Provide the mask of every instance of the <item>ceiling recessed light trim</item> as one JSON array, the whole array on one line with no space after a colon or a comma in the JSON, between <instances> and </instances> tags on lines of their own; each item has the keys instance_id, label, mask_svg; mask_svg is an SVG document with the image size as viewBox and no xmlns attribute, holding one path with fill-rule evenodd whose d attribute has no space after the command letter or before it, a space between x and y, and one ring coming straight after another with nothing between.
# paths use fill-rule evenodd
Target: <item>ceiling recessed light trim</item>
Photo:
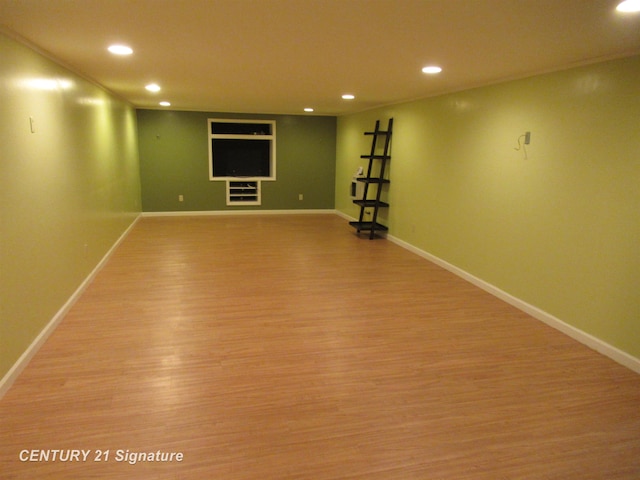
<instances>
[{"instance_id":1,"label":"ceiling recessed light trim","mask_svg":"<svg viewBox=\"0 0 640 480\"><path fill-rule=\"evenodd\" d=\"M355 99L355 96L352 94L343 94L341 98L345 100L351 100Z\"/></svg>"},{"instance_id":2,"label":"ceiling recessed light trim","mask_svg":"<svg viewBox=\"0 0 640 480\"><path fill-rule=\"evenodd\" d=\"M171 106L171 103L167 101L162 101L158 103L160 104L158 105L165 107Z\"/></svg>"},{"instance_id":3,"label":"ceiling recessed light trim","mask_svg":"<svg viewBox=\"0 0 640 480\"><path fill-rule=\"evenodd\" d=\"M437 74L442 72L442 68L438 66L434 65L430 65L422 68L422 72L426 74L431 74L429 75Z\"/></svg>"},{"instance_id":4,"label":"ceiling recessed light trim","mask_svg":"<svg viewBox=\"0 0 640 480\"><path fill-rule=\"evenodd\" d=\"M125 45L119 44L115 44L108 47L108 51L113 54L123 56L130 55L133 53L133 49L130 47Z\"/></svg>"},{"instance_id":5,"label":"ceiling recessed light trim","mask_svg":"<svg viewBox=\"0 0 640 480\"><path fill-rule=\"evenodd\" d=\"M310 112L309 113L314 111L314 109L310 107L308 107L304 108L305 113L306 112Z\"/></svg>"},{"instance_id":6,"label":"ceiling recessed light trim","mask_svg":"<svg viewBox=\"0 0 640 480\"><path fill-rule=\"evenodd\" d=\"M625 0L617 5L616 10L620 12L627 13L633 13L640 12L640 0Z\"/></svg>"},{"instance_id":7,"label":"ceiling recessed light trim","mask_svg":"<svg viewBox=\"0 0 640 480\"><path fill-rule=\"evenodd\" d=\"M159 92L161 89L162 88L158 85L154 83L152 83L145 86L145 89L151 92Z\"/></svg>"}]
</instances>

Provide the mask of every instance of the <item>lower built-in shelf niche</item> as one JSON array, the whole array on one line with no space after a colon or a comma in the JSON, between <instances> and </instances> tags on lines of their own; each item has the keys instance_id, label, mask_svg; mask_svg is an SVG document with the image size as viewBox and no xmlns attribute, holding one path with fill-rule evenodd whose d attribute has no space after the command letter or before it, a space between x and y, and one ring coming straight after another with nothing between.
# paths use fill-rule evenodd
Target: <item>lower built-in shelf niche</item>
<instances>
[{"instance_id":1,"label":"lower built-in shelf niche","mask_svg":"<svg viewBox=\"0 0 640 480\"><path fill-rule=\"evenodd\" d=\"M251 205L261 205L261 196L260 181L227 181L227 193L226 197L227 199L226 203L228 206Z\"/></svg>"}]
</instances>

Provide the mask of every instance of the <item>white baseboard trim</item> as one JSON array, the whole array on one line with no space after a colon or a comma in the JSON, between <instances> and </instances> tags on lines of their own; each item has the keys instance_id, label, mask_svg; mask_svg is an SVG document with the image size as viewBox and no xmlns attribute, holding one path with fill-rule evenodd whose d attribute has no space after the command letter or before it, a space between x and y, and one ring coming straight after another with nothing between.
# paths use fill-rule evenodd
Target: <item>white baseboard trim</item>
<instances>
[{"instance_id":1,"label":"white baseboard trim","mask_svg":"<svg viewBox=\"0 0 640 480\"><path fill-rule=\"evenodd\" d=\"M317 214L336 214L336 210L332 209L303 209L281 210L255 210L225 210L203 211L173 211L151 212L142 212L141 217L148 217L182 216L223 216L246 215L294 215Z\"/></svg>"},{"instance_id":2,"label":"white baseboard trim","mask_svg":"<svg viewBox=\"0 0 640 480\"><path fill-rule=\"evenodd\" d=\"M141 216L139 214L108 251L96 266L75 291L34 340L0 381L0 399L3 397L21 373L72 307L106 263L116 249L121 243L135 225Z\"/></svg>"},{"instance_id":3,"label":"white baseboard trim","mask_svg":"<svg viewBox=\"0 0 640 480\"><path fill-rule=\"evenodd\" d=\"M457 267L392 235L387 235L388 240L420 256L449 271L511 305L552 327L594 350L604 355L635 372L640 374L640 359L633 356L615 347L592 335L579 329L536 307Z\"/></svg>"},{"instance_id":4,"label":"white baseboard trim","mask_svg":"<svg viewBox=\"0 0 640 480\"><path fill-rule=\"evenodd\" d=\"M349 221L354 221L357 219L353 217L342 212L336 209L335 214Z\"/></svg>"}]
</instances>

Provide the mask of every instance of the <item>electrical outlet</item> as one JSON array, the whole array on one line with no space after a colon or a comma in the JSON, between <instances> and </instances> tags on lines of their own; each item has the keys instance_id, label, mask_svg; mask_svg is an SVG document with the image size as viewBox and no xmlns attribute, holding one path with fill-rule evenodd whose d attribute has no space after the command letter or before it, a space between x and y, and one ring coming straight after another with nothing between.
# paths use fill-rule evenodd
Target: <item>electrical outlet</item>
<instances>
[{"instance_id":1,"label":"electrical outlet","mask_svg":"<svg viewBox=\"0 0 640 480\"><path fill-rule=\"evenodd\" d=\"M301 192L298 197L301 202L304 198L303 194Z\"/></svg>"},{"instance_id":2,"label":"electrical outlet","mask_svg":"<svg viewBox=\"0 0 640 480\"><path fill-rule=\"evenodd\" d=\"M526 131L528 132L525 132L524 143L525 145L529 145L530 143L531 136L531 132L530 131Z\"/></svg>"},{"instance_id":3,"label":"electrical outlet","mask_svg":"<svg viewBox=\"0 0 640 480\"><path fill-rule=\"evenodd\" d=\"M179 195L178 197L178 201L181 202L185 201L184 200L184 196L183 195Z\"/></svg>"}]
</instances>

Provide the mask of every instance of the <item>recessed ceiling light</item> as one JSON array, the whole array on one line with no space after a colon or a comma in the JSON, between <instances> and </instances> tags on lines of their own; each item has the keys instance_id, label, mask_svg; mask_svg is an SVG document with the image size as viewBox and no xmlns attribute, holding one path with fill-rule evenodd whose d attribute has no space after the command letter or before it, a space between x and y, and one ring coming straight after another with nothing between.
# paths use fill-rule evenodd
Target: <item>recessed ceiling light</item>
<instances>
[{"instance_id":1,"label":"recessed ceiling light","mask_svg":"<svg viewBox=\"0 0 640 480\"><path fill-rule=\"evenodd\" d=\"M640 0L625 0L618 4L616 10L621 12L628 13L640 12Z\"/></svg>"},{"instance_id":2,"label":"recessed ceiling light","mask_svg":"<svg viewBox=\"0 0 640 480\"><path fill-rule=\"evenodd\" d=\"M312 112L315 110L312 108L308 107L303 109L305 110L303 111L308 112Z\"/></svg>"},{"instance_id":3,"label":"recessed ceiling light","mask_svg":"<svg viewBox=\"0 0 640 480\"><path fill-rule=\"evenodd\" d=\"M434 65L430 66L424 66L426 67L422 68L422 72L426 74L437 74L441 72L442 70L442 68Z\"/></svg>"},{"instance_id":4,"label":"recessed ceiling light","mask_svg":"<svg viewBox=\"0 0 640 480\"><path fill-rule=\"evenodd\" d=\"M112 45L108 47L108 51L116 55L131 55L133 52L132 48L129 47L125 45Z\"/></svg>"},{"instance_id":5,"label":"recessed ceiling light","mask_svg":"<svg viewBox=\"0 0 640 480\"><path fill-rule=\"evenodd\" d=\"M160 104L158 105L164 106L162 107L167 107L171 105L171 103L167 101L162 101L158 103Z\"/></svg>"},{"instance_id":6,"label":"recessed ceiling light","mask_svg":"<svg viewBox=\"0 0 640 480\"><path fill-rule=\"evenodd\" d=\"M344 94L343 96L342 94L342 99L348 100L352 100L355 99L355 96L351 94Z\"/></svg>"},{"instance_id":7,"label":"recessed ceiling light","mask_svg":"<svg viewBox=\"0 0 640 480\"><path fill-rule=\"evenodd\" d=\"M157 92L161 90L161 87L158 85L154 83L153 83L145 86L146 89L151 92Z\"/></svg>"}]
</instances>

